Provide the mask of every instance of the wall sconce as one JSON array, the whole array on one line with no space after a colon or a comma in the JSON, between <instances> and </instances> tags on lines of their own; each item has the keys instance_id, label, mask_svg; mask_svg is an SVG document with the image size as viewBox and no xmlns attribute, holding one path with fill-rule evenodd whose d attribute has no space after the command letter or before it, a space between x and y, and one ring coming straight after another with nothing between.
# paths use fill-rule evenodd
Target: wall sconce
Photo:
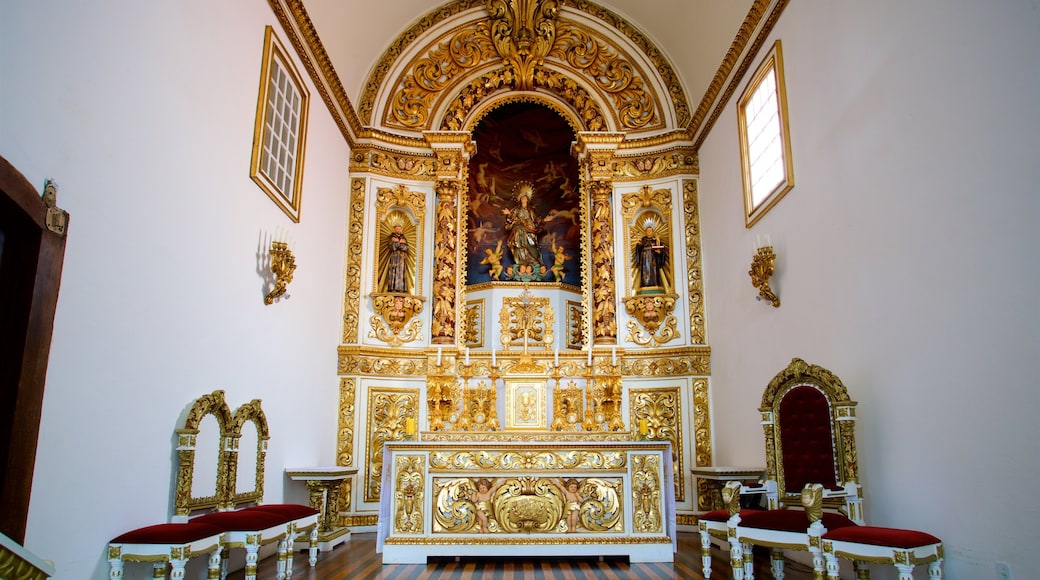
<instances>
[{"instance_id":1,"label":"wall sconce","mask_svg":"<svg viewBox=\"0 0 1040 580\"><path fill-rule=\"evenodd\" d=\"M277 299L283 296L287 289L287 285L292 281L294 272L296 268L295 258L287 242L272 240L269 251L270 259L270 268L275 277L275 282L273 290L265 296L264 303L269 306Z\"/></svg>"},{"instance_id":2,"label":"wall sconce","mask_svg":"<svg viewBox=\"0 0 1040 580\"><path fill-rule=\"evenodd\" d=\"M767 300L777 309L780 305L780 300L770 288L769 280L772 276L774 272L774 264L775 256L772 245L766 245L757 248L757 251L753 258L749 272L753 286L759 290L759 295L755 298L758 300Z\"/></svg>"}]
</instances>

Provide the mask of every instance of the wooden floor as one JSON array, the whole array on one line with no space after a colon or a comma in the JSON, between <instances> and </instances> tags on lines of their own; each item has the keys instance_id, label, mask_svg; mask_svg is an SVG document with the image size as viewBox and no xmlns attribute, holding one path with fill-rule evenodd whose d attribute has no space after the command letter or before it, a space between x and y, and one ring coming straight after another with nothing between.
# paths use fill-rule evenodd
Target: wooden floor
<instances>
[{"instance_id":1,"label":"wooden floor","mask_svg":"<svg viewBox=\"0 0 1040 580\"><path fill-rule=\"evenodd\" d=\"M615 559L509 558L472 558L433 560L426 564L399 565L383 565L380 554L375 552L375 533L353 533L350 541L329 552L321 553L314 569L308 566L305 552L295 554L292 580L366 580L373 579L416 580L492 580L534 579L539 580L625 580L635 578L643 580L675 580L702 579L699 539L697 533L679 532L678 549L673 563L634 563ZM731 577L727 554L717 547L713 551L713 578L726 579ZM812 577L811 570L797 563L788 563L785 569L787 580L806 580ZM276 560L272 557L260 562L257 580L276 580ZM768 556L756 557L756 579L773 579L768 562ZM243 580L243 571L228 574L229 580Z\"/></svg>"}]
</instances>

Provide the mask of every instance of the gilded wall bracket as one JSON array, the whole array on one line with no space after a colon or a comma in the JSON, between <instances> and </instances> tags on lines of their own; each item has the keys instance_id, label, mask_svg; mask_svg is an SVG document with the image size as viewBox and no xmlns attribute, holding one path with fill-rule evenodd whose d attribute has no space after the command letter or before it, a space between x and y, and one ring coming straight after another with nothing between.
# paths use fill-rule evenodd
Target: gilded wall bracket
<instances>
[{"instance_id":1,"label":"gilded wall bracket","mask_svg":"<svg viewBox=\"0 0 1040 580\"><path fill-rule=\"evenodd\" d=\"M627 325L629 333L626 339L641 346L659 346L679 337L677 318L671 314L674 310L678 296L674 294L654 294L626 297L622 298L627 313L636 320L629 320Z\"/></svg>"},{"instance_id":2,"label":"gilded wall bracket","mask_svg":"<svg viewBox=\"0 0 1040 580\"><path fill-rule=\"evenodd\" d=\"M399 346L405 343L412 342L421 338L422 326L421 318L415 318L423 309L425 298L401 293L376 293L371 295L373 302L373 308L377 314L370 317L371 330L368 336L386 342L392 346Z\"/></svg>"}]
</instances>

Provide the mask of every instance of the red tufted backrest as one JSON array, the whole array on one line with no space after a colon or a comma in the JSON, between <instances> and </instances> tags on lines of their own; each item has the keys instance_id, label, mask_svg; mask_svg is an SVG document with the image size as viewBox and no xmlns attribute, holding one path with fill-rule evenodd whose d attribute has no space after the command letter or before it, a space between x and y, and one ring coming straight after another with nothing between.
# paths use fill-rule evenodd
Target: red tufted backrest
<instances>
[{"instance_id":1,"label":"red tufted backrest","mask_svg":"<svg viewBox=\"0 0 1040 580\"><path fill-rule=\"evenodd\" d=\"M784 492L799 494L806 483L820 483L826 488L836 488L836 466L832 425L832 412L827 397L817 388L806 385L800 385L790 389L783 397L777 409L777 422L782 454L781 460Z\"/></svg>"}]
</instances>

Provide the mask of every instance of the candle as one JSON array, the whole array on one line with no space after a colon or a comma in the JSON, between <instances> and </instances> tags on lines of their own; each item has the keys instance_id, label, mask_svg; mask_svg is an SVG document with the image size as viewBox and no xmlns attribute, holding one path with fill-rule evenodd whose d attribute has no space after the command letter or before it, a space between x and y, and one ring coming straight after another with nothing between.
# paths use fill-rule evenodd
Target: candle
<instances>
[{"instance_id":1,"label":"candle","mask_svg":"<svg viewBox=\"0 0 1040 580\"><path fill-rule=\"evenodd\" d=\"M617 363L617 350L616 346L612 348L612 364L616 365Z\"/></svg>"},{"instance_id":2,"label":"candle","mask_svg":"<svg viewBox=\"0 0 1040 580\"><path fill-rule=\"evenodd\" d=\"M468 366L470 363L470 351L469 347L465 347L465 362Z\"/></svg>"},{"instance_id":3,"label":"candle","mask_svg":"<svg viewBox=\"0 0 1040 580\"><path fill-rule=\"evenodd\" d=\"M648 422L646 418L640 418L638 424L638 430L640 435L645 436L648 434Z\"/></svg>"},{"instance_id":4,"label":"candle","mask_svg":"<svg viewBox=\"0 0 1040 580\"><path fill-rule=\"evenodd\" d=\"M496 351L494 347L492 345L491 358L493 367L496 363Z\"/></svg>"},{"instance_id":5,"label":"candle","mask_svg":"<svg viewBox=\"0 0 1040 580\"><path fill-rule=\"evenodd\" d=\"M593 354L592 345L590 341L587 356L587 365L590 366L592 365L592 358Z\"/></svg>"},{"instance_id":6,"label":"candle","mask_svg":"<svg viewBox=\"0 0 1040 580\"><path fill-rule=\"evenodd\" d=\"M559 348L556 348L554 354L554 364L555 366L559 366Z\"/></svg>"},{"instance_id":7,"label":"candle","mask_svg":"<svg viewBox=\"0 0 1040 580\"><path fill-rule=\"evenodd\" d=\"M437 355L437 365L440 366L442 362L442 348L438 346Z\"/></svg>"}]
</instances>

